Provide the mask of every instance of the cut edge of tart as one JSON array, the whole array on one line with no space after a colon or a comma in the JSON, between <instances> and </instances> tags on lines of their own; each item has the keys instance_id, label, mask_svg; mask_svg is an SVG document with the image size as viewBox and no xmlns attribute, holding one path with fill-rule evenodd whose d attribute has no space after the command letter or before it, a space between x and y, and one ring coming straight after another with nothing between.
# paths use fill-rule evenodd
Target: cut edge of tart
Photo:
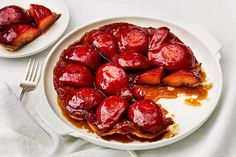
<instances>
[{"instance_id":1,"label":"cut edge of tart","mask_svg":"<svg viewBox=\"0 0 236 157\"><path fill-rule=\"evenodd\" d=\"M177 98L179 94L185 94L189 96L200 93L199 100L206 100L209 87L205 86L206 78L200 63L196 59L191 49L187 46L166 27L155 28L151 27L147 28L136 26L135 25L121 22L106 25L85 33L80 39L71 45L62 53L58 62L54 69L54 86L62 103L62 108L70 118L81 121L85 121L89 128L93 132L102 137L112 136L116 134L127 136L131 135L148 140L157 138L171 132L171 128L177 125L174 121L174 116L163 108L157 101L161 98ZM84 74L75 68L77 66L84 66L91 73L86 80ZM79 91L87 88L92 88L98 92L93 92L88 90L85 93L78 95ZM89 84L77 84L81 77L83 82L89 81ZM175 136L179 132L172 132L170 137ZM96 93L103 94L99 97ZM65 76L69 76L65 82ZM90 81L94 81L92 85Z\"/></svg>"},{"instance_id":2,"label":"cut edge of tart","mask_svg":"<svg viewBox=\"0 0 236 157\"><path fill-rule=\"evenodd\" d=\"M143 101L138 101L130 105L128 109L128 117L130 117L130 113L136 113L134 117L134 115L131 116L133 117L128 119L130 120L124 119L120 120L119 122L115 124L112 128L105 132L101 131L97 125L92 123L88 123L92 130L100 136L106 136L110 135L117 134L117 133L125 135L126 134L132 134L136 136L141 138L152 139L162 134L169 126L174 124L174 122L172 118L171 117L167 117L167 113L165 109L164 109L158 104L150 100L141 100ZM141 123L141 121L137 122L137 119L142 117L139 117L142 112L143 121L144 121L151 118L152 116L152 122L148 123L147 121L145 122L150 124L145 124L146 126L141 126L137 123ZM137 112L137 108L131 108L134 106L138 104L144 105L146 104L145 103L149 105L154 105L151 107L146 105L146 106L141 106L142 109ZM147 129L147 125L149 125L149 128Z\"/></svg>"}]
</instances>

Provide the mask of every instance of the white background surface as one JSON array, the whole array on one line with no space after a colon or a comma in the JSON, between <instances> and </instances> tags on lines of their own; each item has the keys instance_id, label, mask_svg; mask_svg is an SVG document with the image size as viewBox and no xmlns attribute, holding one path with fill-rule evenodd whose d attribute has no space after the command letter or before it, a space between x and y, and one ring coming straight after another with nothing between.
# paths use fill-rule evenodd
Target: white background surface
<instances>
[{"instance_id":1,"label":"white background surface","mask_svg":"<svg viewBox=\"0 0 236 157\"><path fill-rule=\"evenodd\" d=\"M211 117L200 129L190 136L179 142L162 148L146 151L138 151L139 156L223 156L236 156L236 128L235 124L236 118L236 89L235 91L236 69L236 0L184 0L180 1L174 0L169 1L165 0L79 0L66 0L70 11L71 17L66 33L79 26L98 20L110 17L125 16L144 16L154 18L161 18L187 23L195 23L209 31L222 44L221 56L222 54L221 62L223 73L224 82L223 85L223 93L221 99L217 108ZM22 78L29 58L15 59L4 59L0 58L0 82L3 81L7 82L14 91L19 94L20 90L18 86ZM40 101L41 88L37 88L34 92L28 93L24 100L27 107L33 109L36 104ZM51 48L37 55L29 57L44 60Z\"/></svg>"}]
</instances>

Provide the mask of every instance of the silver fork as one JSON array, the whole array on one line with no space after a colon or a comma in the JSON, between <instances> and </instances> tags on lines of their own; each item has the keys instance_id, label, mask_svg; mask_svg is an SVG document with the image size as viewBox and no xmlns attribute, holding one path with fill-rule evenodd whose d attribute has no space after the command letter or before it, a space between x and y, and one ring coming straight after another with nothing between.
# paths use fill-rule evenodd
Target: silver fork
<instances>
[{"instance_id":1,"label":"silver fork","mask_svg":"<svg viewBox=\"0 0 236 157\"><path fill-rule=\"evenodd\" d=\"M21 101L24 95L24 93L35 89L38 83L40 76L42 66L40 62L35 60L31 61L31 59L30 58L28 65L23 79L20 84L20 86L22 89L19 99ZM49 153L51 154L50 156L56 151L59 145L59 136L43 122L40 118L38 114L35 114L34 116L25 108L28 114L32 119L35 123L39 127L45 131L51 137L54 144L54 145L51 152ZM23 106L25 107L24 104Z\"/></svg>"},{"instance_id":2,"label":"silver fork","mask_svg":"<svg viewBox=\"0 0 236 157\"><path fill-rule=\"evenodd\" d=\"M40 62L35 60L34 58L33 62L30 58L28 65L23 79L20 84L20 86L22 89L22 90L19 98L21 102L22 100L22 99L26 91L27 92L35 89L38 83L40 77L41 69L41 64Z\"/></svg>"}]
</instances>

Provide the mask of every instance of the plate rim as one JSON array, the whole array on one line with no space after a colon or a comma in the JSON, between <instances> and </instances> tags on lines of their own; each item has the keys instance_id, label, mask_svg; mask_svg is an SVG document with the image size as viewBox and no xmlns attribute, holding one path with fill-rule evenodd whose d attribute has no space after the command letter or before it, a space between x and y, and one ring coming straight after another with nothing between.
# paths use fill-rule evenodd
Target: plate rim
<instances>
[{"instance_id":1,"label":"plate rim","mask_svg":"<svg viewBox=\"0 0 236 157\"><path fill-rule=\"evenodd\" d=\"M81 135L81 133L77 131L73 128L67 124L57 116L50 106L48 101L46 97L45 86L45 81L44 76L47 64L50 59L52 55L60 44L66 39L68 38L76 32L86 27L100 23L111 22L116 20L120 20L121 21L125 19L127 20L132 19L140 19L147 20L162 21L183 29L189 33L197 38L194 34L174 22L160 18L154 19L154 18L139 16L123 16L119 17L116 17L99 20L77 27L70 32L58 41L57 43L51 50L46 58L43 70L43 83L44 95L47 102L48 109L50 109L57 118L60 121L65 125L67 126L69 130L64 134L69 134L75 137L78 137L98 145L107 147L112 148L126 150L143 150L156 148L171 144L180 140L188 136L194 132L204 124L209 118L210 117L217 106L220 98L221 96L223 84L222 70L220 64L220 63L215 57L214 60L215 60L217 65L217 69L220 75L219 79L220 85L219 84L220 90L219 88L220 91L215 102L215 105L210 112L205 118L202 122L189 131L183 132L179 137L178 135L169 139L155 142L145 143L127 143L129 144L123 143L117 143L112 141L108 141L85 135L85 136ZM41 118L43 118L47 123L47 120L41 114ZM41 108L38 108L39 114L40 114L40 109ZM207 47L207 46L204 42L203 44ZM214 57L214 54L209 50L210 51ZM100 142L102 141L103 143Z\"/></svg>"}]
</instances>

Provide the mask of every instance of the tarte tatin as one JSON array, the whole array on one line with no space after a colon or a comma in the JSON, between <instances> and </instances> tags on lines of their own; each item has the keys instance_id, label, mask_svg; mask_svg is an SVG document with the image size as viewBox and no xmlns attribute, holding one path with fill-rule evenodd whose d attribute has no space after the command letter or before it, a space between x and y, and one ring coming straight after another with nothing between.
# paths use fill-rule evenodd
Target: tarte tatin
<instances>
[{"instance_id":1,"label":"tarte tatin","mask_svg":"<svg viewBox=\"0 0 236 157\"><path fill-rule=\"evenodd\" d=\"M189 95L196 94L202 99L206 98L208 88L203 84L206 78L201 66L195 57L190 47L187 46L166 27L155 28L151 27L147 28L128 23L121 22L106 25L94 30L89 31L63 51L54 69L54 85L58 94L59 104L65 116L70 119L76 126L76 123L86 125L86 128L104 138L114 135L121 135L130 138L138 138L144 140L161 139L158 137L166 135L170 127L175 125L173 118L157 101L161 98L176 98L179 92Z\"/></svg>"}]
</instances>

